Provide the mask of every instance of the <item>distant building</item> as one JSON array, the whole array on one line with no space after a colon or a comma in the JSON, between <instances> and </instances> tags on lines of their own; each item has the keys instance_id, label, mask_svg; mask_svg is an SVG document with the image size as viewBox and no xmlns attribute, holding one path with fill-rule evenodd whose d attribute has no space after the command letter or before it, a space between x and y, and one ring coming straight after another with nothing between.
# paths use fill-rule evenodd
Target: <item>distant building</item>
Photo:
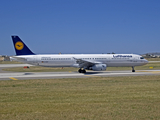
<instances>
[{"instance_id":1,"label":"distant building","mask_svg":"<svg viewBox=\"0 0 160 120\"><path fill-rule=\"evenodd\" d=\"M10 57L6 55L0 55L0 61L10 61Z\"/></svg>"},{"instance_id":2,"label":"distant building","mask_svg":"<svg viewBox=\"0 0 160 120\"><path fill-rule=\"evenodd\" d=\"M160 53L147 53L145 54L141 55L146 58L160 58Z\"/></svg>"},{"instance_id":3,"label":"distant building","mask_svg":"<svg viewBox=\"0 0 160 120\"><path fill-rule=\"evenodd\" d=\"M0 55L0 61L4 61L4 57Z\"/></svg>"},{"instance_id":4,"label":"distant building","mask_svg":"<svg viewBox=\"0 0 160 120\"><path fill-rule=\"evenodd\" d=\"M5 56L4 59L4 61L10 61L10 57L9 56Z\"/></svg>"}]
</instances>

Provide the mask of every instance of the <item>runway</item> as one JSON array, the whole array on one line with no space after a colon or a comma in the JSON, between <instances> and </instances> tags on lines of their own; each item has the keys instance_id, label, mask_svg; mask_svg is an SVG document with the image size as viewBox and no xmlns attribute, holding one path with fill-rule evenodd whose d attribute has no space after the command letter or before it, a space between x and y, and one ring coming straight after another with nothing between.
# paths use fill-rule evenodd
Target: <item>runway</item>
<instances>
[{"instance_id":1,"label":"runway","mask_svg":"<svg viewBox=\"0 0 160 120\"><path fill-rule=\"evenodd\" d=\"M77 78L94 77L101 77L118 76L134 76L151 75L160 75L160 70L136 70L136 72L126 71L95 71L87 71L87 73L83 74L84 73L72 72L7 72L0 70L0 80L16 80L33 79L46 79L63 78ZM5 65L0 65L0 67L1 69L5 67L19 67L26 66L30 66L32 65L24 64L10 64Z\"/></svg>"},{"instance_id":2,"label":"runway","mask_svg":"<svg viewBox=\"0 0 160 120\"><path fill-rule=\"evenodd\" d=\"M117 76L133 76L150 75L157 75L159 74L160 76L160 70L137 70L137 71L133 73L130 71L112 71L96 72L92 71L88 72L85 74L80 73L76 72L25 72L9 73L0 73L0 80L16 80L33 79L46 79L63 78L76 78L93 77L100 77Z\"/></svg>"}]
</instances>

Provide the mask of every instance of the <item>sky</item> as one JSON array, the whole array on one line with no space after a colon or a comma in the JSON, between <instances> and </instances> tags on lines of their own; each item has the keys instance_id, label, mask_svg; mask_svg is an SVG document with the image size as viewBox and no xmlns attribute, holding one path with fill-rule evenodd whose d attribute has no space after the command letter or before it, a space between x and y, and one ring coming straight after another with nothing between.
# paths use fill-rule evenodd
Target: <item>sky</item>
<instances>
[{"instance_id":1,"label":"sky","mask_svg":"<svg viewBox=\"0 0 160 120\"><path fill-rule=\"evenodd\" d=\"M152 52L160 52L160 0L1 0L0 5L0 55L15 55L15 53L11 37L11 35L18 35L34 53L41 54L56 54L61 52L63 54L91 54L112 53L112 52L120 54L121 53L128 54L132 53L137 54L142 54Z\"/></svg>"}]
</instances>

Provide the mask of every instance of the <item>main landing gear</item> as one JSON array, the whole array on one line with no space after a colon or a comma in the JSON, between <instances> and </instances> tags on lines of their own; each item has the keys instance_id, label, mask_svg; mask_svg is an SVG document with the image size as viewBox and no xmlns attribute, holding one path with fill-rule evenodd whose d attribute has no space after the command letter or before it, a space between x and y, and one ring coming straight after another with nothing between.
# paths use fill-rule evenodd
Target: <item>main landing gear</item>
<instances>
[{"instance_id":1,"label":"main landing gear","mask_svg":"<svg viewBox=\"0 0 160 120\"><path fill-rule=\"evenodd\" d=\"M133 65L132 67L132 72L135 72Z\"/></svg>"},{"instance_id":2,"label":"main landing gear","mask_svg":"<svg viewBox=\"0 0 160 120\"><path fill-rule=\"evenodd\" d=\"M83 69L79 69L78 72L81 73L86 73L86 70L85 69L81 70Z\"/></svg>"}]
</instances>

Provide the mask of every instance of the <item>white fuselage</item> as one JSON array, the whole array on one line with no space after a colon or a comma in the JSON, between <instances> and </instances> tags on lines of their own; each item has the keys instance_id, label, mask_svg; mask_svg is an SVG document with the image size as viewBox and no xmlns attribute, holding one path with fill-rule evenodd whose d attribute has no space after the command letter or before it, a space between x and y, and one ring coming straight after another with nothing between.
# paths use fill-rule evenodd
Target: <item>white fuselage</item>
<instances>
[{"instance_id":1,"label":"white fuselage","mask_svg":"<svg viewBox=\"0 0 160 120\"><path fill-rule=\"evenodd\" d=\"M106 64L107 67L131 67L144 65L148 63L148 61L141 56L140 55L132 54L61 54L57 55L28 55L14 56L14 58L17 58L18 62L19 61L34 65L48 67L79 67L79 63L78 65L75 59L80 59L85 60L91 62L95 62L99 63Z\"/></svg>"}]
</instances>

